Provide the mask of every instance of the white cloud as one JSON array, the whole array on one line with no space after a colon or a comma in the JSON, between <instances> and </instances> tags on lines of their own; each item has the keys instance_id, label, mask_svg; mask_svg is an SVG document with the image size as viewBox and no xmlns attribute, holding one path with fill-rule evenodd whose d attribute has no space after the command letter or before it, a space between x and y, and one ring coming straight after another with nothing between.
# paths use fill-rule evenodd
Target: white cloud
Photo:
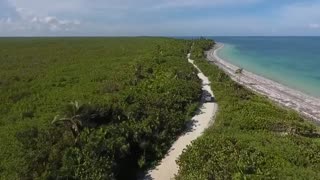
<instances>
[{"instance_id":1,"label":"white cloud","mask_svg":"<svg viewBox=\"0 0 320 180\"><path fill-rule=\"evenodd\" d=\"M265 0L0 0L0 35L5 34L2 32L19 34L34 35L45 34L47 33L68 35L66 32L72 35L303 35L306 33L315 33L319 32L320 10L320 1L306 1L298 3L294 2L279 3L279 6L270 8L267 12L258 13L256 12L246 12L242 14L230 12L219 12L214 15L205 16L204 14L193 16L187 12L194 9L204 9L204 12L214 11L220 8L228 9L230 7L235 8L248 7L264 1L269 2ZM16 17L10 16L3 16L1 20L1 1L8 1L3 5L14 7L13 11L8 12L5 14L17 14ZM275 0L271 3L279 2Z\"/></svg>"},{"instance_id":2,"label":"white cloud","mask_svg":"<svg viewBox=\"0 0 320 180\"><path fill-rule=\"evenodd\" d=\"M9 19L4 19L0 21L0 35L4 35L3 31L19 34L23 33L28 35L32 35L44 33L48 30L48 33L57 32L70 31L79 32L76 28L85 33L97 33L104 34L110 32L108 35L116 35L120 33L127 34L129 30L136 29L132 34L141 32L148 29L148 23L135 27L134 22L137 20L130 18L132 15L146 17L154 16L159 17L163 13L163 9L185 8L188 7L192 8L224 6L236 6L244 4L249 4L258 2L263 0L135 0L78 0L0 0L5 2L6 6L13 7L12 11L17 14L17 18L11 19L11 24L4 21ZM124 29L119 29L119 27L123 27ZM73 19L80 19L82 23L78 20ZM95 22L90 22L91 19ZM14 30L18 32L13 32Z\"/></svg>"},{"instance_id":3,"label":"white cloud","mask_svg":"<svg viewBox=\"0 0 320 180\"><path fill-rule=\"evenodd\" d=\"M67 31L74 30L80 25L80 21L76 20L71 20L73 21L63 19L59 19L53 16L43 16L37 15L31 11L22 8L18 8L15 10L18 16L13 19L9 17L7 18L0 18L0 33L6 35L16 35L16 34L20 35L29 36L27 35L47 34Z\"/></svg>"},{"instance_id":4,"label":"white cloud","mask_svg":"<svg viewBox=\"0 0 320 180\"><path fill-rule=\"evenodd\" d=\"M222 6L226 6L224 5L233 6L237 6L247 4L257 3L263 0L161 0L156 3L155 7L166 8L186 7L203 7Z\"/></svg>"},{"instance_id":5,"label":"white cloud","mask_svg":"<svg viewBox=\"0 0 320 180\"><path fill-rule=\"evenodd\" d=\"M295 3L287 6L281 9L280 13L280 18L286 21L286 22L283 23L295 25L294 24L301 26L305 26L306 23L311 22L315 22L319 21L320 17L320 3L318 2L313 2L311 3ZM311 23L309 24L313 24L315 23Z\"/></svg>"},{"instance_id":6,"label":"white cloud","mask_svg":"<svg viewBox=\"0 0 320 180\"><path fill-rule=\"evenodd\" d=\"M315 29L319 29L320 28L320 24L315 23L311 23L310 25L309 23L309 28Z\"/></svg>"},{"instance_id":7,"label":"white cloud","mask_svg":"<svg viewBox=\"0 0 320 180\"><path fill-rule=\"evenodd\" d=\"M301 1L301 2L289 4L281 8L275 13L275 17L272 21L272 25L278 28L283 35L319 35L319 32L320 24L318 23L320 19L320 1Z\"/></svg>"},{"instance_id":8,"label":"white cloud","mask_svg":"<svg viewBox=\"0 0 320 180\"><path fill-rule=\"evenodd\" d=\"M188 7L192 8L207 7L235 6L257 3L265 0L89 0L26 0L7 0L16 7L19 7L27 9L32 10L41 14L57 14L66 12L70 14L89 14L93 11L101 10L106 12L111 11L110 14L115 12L111 10L128 11L141 11L158 9L169 8L183 8Z\"/></svg>"},{"instance_id":9,"label":"white cloud","mask_svg":"<svg viewBox=\"0 0 320 180\"><path fill-rule=\"evenodd\" d=\"M82 10L85 8L84 4L85 0L7 0L15 7L20 8L27 9L31 11L36 12L39 14L44 15L48 15L52 13L57 13L70 11L68 12L72 13L73 11Z\"/></svg>"}]
</instances>

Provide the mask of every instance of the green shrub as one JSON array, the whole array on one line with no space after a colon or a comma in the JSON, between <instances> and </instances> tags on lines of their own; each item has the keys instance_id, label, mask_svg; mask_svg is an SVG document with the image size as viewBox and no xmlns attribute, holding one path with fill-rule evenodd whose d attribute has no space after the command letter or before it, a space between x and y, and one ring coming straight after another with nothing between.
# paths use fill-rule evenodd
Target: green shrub
<instances>
[{"instance_id":1,"label":"green shrub","mask_svg":"<svg viewBox=\"0 0 320 180\"><path fill-rule=\"evenodd\" d=\"M6 86L1 85L0 99L4 101L0 105L0 122L4 124L0 128L0 162L1 172L0 179L132 179L139 171L143 170L162 158L178 135L183 131L186 124L198 103L201 93L201 83L197 76L197 71L187 62L186 54L190 46L190 41L162 38L19 38L17 39L1 39L0 46L1 82L9 82ZM51 123L56 115L55 122Z\"/></svg>"},{"instance_id":2,"label":"green shrub","mask_svg":"<svg viewBox=\"0 0 320 180\"><path fill-rule=\"evenodd\" d=\"M205 179L319 179L320 175L320 151L319 128L300 117L298 113L276 105L266 98L254 93L242 86L235 83L220 69L216 66L208 63L202 56L193 56L198 67L209 77L213 91L219 105L218 113L215 119L215 123L205 132L203 136L193 142L181 156L178 162L180 169L177 178L182 180ZM199 50L205 51L212 44L205 40L199 40L194 43L194 47L191 53L201 54Z\"/></svg>"}]
</instances>

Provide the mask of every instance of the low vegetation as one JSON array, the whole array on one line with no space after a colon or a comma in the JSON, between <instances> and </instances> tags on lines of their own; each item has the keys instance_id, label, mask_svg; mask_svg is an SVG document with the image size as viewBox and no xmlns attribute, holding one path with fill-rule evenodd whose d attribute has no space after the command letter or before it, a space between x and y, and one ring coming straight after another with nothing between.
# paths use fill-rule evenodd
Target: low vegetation
<instances>
[{"instance_id":1,"label":"low vegetation","mask_svg":"<svg viewBox=\"0 0 320 180\"><path fill-rule=\"evenodd\" d=\"M161 38L10 38L3 38L0 42L0 100L0 179L132 179L138 171L150 166L157 160L161 159L177 136L183 129L195 110L201 95L201 83L196 74L196 70L186 61L186 55L190 48L190 41Z\"/></svg>"},{"instance_id":2,"label":"low vegetation","mask_svg":"<svg viewBox=\"0 0 320 180\"><path fill-rule=\"evenodd\" d=\"M191 41L162 38L144 38L4 38L0 39L0 124L0 179L132 179L139 171L151 166L164 155L172 143L181 132L197 107L201 92L201 83L196 74L196 70L185 60L191 46ZM306 121L295 112L278 106L261 96L232 81L222 70L204 60L205 56L204 52L213 46L213 41L202 39L194 42L192 49L192 57L197 65L209 78L219 106L219 110L213 126L207 130L203 136L192 143L179 159L180 170L177 179L183 180L206 179L320 179L320 139L319 129L314 125Z\"/></svg>"},{"instance_id":3,"label":"low vegetation","mask_svg":"<svg viewBox=\"0 0 320 180\"><path fill-rule=\"evenodd\" d=\"M320 142L319 129L314 125L306 121L295 112L278 106L271 102L266 98L256 94L231 80L225 73L216 66L208 63L205 59L204 51L210 48L213 43L212 41L203 39L195 42L192 50L192 54L196 64L210 80L212 82L211 86L216 97L219 107L218 113L213 126L207 130L203 136L192 143L182 155L179 160L180 170L177 179L181 180L232 179L320 179Z\"/></svg>"}]
</instances>

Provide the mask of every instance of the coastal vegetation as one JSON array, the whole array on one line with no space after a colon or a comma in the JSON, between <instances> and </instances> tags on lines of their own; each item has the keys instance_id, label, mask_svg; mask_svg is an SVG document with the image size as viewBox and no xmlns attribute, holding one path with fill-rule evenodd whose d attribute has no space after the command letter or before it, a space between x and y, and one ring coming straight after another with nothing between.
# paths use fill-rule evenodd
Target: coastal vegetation
<instances>
[{"instance_id":1,"label":"coastal vegetation","mask_svg":"<svg viewBox=\"0 0 320 180\"><path fill-rule=\"evenodd\" d=\"M230 77L215 65L211 64L205 60L205 51L211 48L214 43L210 40L201 39L195 42L192 49L192 59L194 59L196 64L210 80L212 89L219 107L218 112L213 125L202 136L192 143L180 157L178 161L180 168L179 173L176 178L179 180L191 180L196 179L200 180L213 179L319 179L320 175L320 139L319 128L303 118L297 112L281 107L270 101L267 97L261 96L232 81Z\"/></svg>"},{"instance_id":2,"label":"coastal vegetation","mask_svg":"<svg viewBox=\"0 0 320 180\"><path fill-rule=\"evenodd\" d=\"M133 179L137 173L153 165L162 158L178 135L182 133L187 123L196 111L201 95L201 82L198 78L196 69L187 62L186 55L190 51L195 63L210 80L212 89L219 107L215 122L203 135L189 146L178 160L180 171L176 178L181 180L210 179L320 179L320 135L318 127L307 121L295 111L284 108L232 81L229 76L216 66L205 61L205 51L211 49L215 42L203 38L193 41L164 38L1 38L0 43L0 156L0 179ZM240 79L242 69L238 74Z\"/></svg>"},{"instance_id":3,"label":"coastal vegetation","mask_svg":"<svg viewBox=\"0 0 320 180\"><path fill-rule=\"evenodd\" d=\"M201 94L201 83L193 66L187 62L186 56L191 46L191 41L165 38L141 38L3 38L0 42L0 100L0 179L132 179L138 171L148 167L163 157L174 140L184 129L187 122L196 110Z\"/></svg>"}]
</instances>

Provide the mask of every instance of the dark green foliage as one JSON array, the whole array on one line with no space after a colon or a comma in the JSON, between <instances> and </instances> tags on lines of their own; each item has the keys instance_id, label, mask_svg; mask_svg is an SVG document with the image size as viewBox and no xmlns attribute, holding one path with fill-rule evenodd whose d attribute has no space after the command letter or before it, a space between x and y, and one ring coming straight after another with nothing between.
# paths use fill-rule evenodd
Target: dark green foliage
<instances>
[{"instance_id":1,"label":"dark green foliage","mask_svg":"<svg viewBox=\"0 0 320 180\"><path fill-rule=\"evenodd\" d=\"M180 134L196 107L201 94L201 83L196 74L196 70L187 62L186 55L190 47L190 41L160 38L39 38L27 39L0 39L0 59L1 73L0 96L2 103L0 107L1 114L0 119L1 124L0 129L0 179L130 179L134 178L138 170L142 170L162 158L176 137Z\"/></svg>"},{"instance_id":2,"label":"dark green foliage","mask_svg":"<svg viewBox=\"0 0 320 180\"><path fill-rule=\"evenodd\" d=\"M57 173L57 167L61 167L61 161L66 149L74 145L74 138L72 134L67 127L51 127L45 130L40 130L37 128L33 128L17 133L17 138L23 145L25 153L24 157L27 163L24 168L24 171L20 171L20 178L25 179L33 179L37 178L42 179L50 178L52 175Z\"/></svg>"},{"instance_id":3,"label":"dark green foliage","mask_svg":"<svg viewBox=\"0 0 320 180\"><path fill-rule=\"evenodd\" d=\"M183 180L204 179L320 179L320 149L319 128L301 118L298 113L278 106L271 102L267 98L256 94L242 86L235 83L221 70L217 66L210 64L202 58L197 58L195 62L202 71L209 77L213 91L219 105L219 110L212 127L208 129L202 137L193 142L193 143L179 159L180 171L177 179ZM200 49L205 50L211 43L206 46L200 45L208 41L197 41L192 52Z\"/></svg>"},{"instance_id":4,"label":"dark green foliage","mask_svg":"<svg viewBox=\"0 0 320 180\"><path fill-rule=\"evenodd\" d=\"M205 58L205 51L209 50L210 49L214 46L215 42L211 40L207 39L206 39L202 37L202 38L199 39L201 40L197 40L193 42L192 49L191 58L194 59Z\"/></svg>"}]
</instances>

